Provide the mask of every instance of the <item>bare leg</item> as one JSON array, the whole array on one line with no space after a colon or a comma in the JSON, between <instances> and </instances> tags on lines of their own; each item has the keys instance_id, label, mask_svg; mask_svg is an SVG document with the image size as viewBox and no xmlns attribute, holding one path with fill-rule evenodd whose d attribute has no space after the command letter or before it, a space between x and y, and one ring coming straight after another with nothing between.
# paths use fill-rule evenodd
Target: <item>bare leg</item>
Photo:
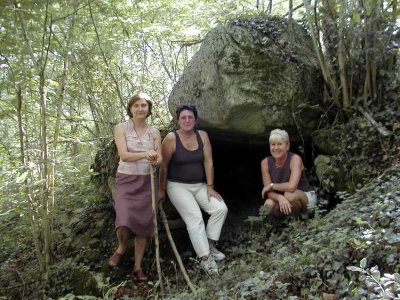
<instances>
[{"instance_id":1,"label":"bare leg","mask_svg":"<svg viewBox=\"0 0 400 300\"><path fill-rule=\"evenodd\" d=\"M120 254L124 254L126 252L128 244L129 232L128 228L124 226L117 228L116 234L118 239L118 242L119 244L116 252Z\"/></svg>"},{"instance_id":2,"label":"bare leg","mask_svg":"<svg viewBox=\"0 0 400 300\"><path fill-rule=\"evenodd\" d=\"M129 231L127 227L123 226L118 228L117 227L116 236L117 234L118 243L118 247L114 254L109 258L108 263L111 267L116 267L120 263L122 256L126 251L128 242L129 235Z\"/></svg>"},{"instance_id":3,"label":"bare leg","mask_svg":"<svg viewBox=\"0 0 400 300\"><path fill-rule=\"evenodd\" d=\"M271 199L268 198L265 202L264 204L265 210L266 215L270 215L274 217L280 216L284 215L280 212L279 204L275 201Z\"/></svg>"},{"instance_id":4,"label":"bare leg","mask_svg":"<svg viewBox=\"0 0 400 300\"><path fill-rule=\"evenodd\" d=\"M135 239L135 260L134 271L141 270L141 266L147 242L147 237L145 236L136 236Z\"/></svg>"},{"instance_id":5,"label":"bare leg","mask_svg":"<svg viewBox=\"0 0 400 300\"><path fill-rule=\"evenodd\" d=\"M292 193L286 191L284 195L292 205L292 212L289 214L293 216L300 214L307 206L308 201L306 196L304 192L300 190L296 190L296 191Z\"/></svg>"},{"instance_id":6,"label":"bare leg","mask_svg":"<svg viewBox=\"0 0 400 300\"><path fill-rule=\"evenodd\" d=\"M297 190L293 193L287 192L285 192L284 197L289 201L292 206L291 208L291 212L288 216L294 216L299 214L306 207L307 203L307 198L303 191L299 191L301 190ZM278 217L285 216L280 210L280 208L279 203L271 199L267 199L264 204L266 214L274 217Z\"/></svg>"},{"instance_id":7,"label":"bare leg","mask_svg":"<svg viewBox=\"0 0 400 300\"><path fill-rule=\"evenodd\" d=\"M290 202L292 206L292 210L290 214L288 215L292 216L295 216L299 214L300 214L303 209L303 206L300 200L294 200Z\"/></svg>"}]
</instances>

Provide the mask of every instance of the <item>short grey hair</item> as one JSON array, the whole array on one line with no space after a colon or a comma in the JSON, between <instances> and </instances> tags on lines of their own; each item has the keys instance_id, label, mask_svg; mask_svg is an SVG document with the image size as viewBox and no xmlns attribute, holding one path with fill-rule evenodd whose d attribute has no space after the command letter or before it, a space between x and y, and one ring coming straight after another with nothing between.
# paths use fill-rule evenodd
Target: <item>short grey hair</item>
<instances>
[{"instance_id":1,"label":"short grey hair","mask_svg":"<svg viewBox=\"0 0 400 300\"><path fill-rule=\"evenodd\" d=\"M289 143L289 137L288 133L284 130L280 129L275 129L270 132L269 141L269 142L274 141L275 141L279 140L284 142Z\"/></svg>"}]
</instances>

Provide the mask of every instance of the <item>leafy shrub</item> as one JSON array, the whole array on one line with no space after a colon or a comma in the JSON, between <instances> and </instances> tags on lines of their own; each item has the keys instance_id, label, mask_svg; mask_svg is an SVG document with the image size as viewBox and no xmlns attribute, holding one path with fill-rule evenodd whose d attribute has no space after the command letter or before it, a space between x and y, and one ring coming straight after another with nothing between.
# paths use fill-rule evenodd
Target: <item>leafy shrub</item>
<instances>
[{"instance_id":1,"label":"leafy shrub","mask_svg":"<svg viewBox=\"0 0 400 300\"><path fill-rule=\"evenodd\" d=\"M100 296L101 294L98 283L98 277L91 273L87 267L81 265L77 265L72 258L67 258L51 266L49 273L49 281L46 289L47 295L54 298L71 293L78 295L85 295Z\"/></svg>"},{"instance_id":2,"label":"leafy shrub","mask_svg":"<svg viewBox=\"0 0 400 300\"><path fill-rule=\"evenodd\" d=\"M400 275L397 273L392 274L386 273L382 276L377 266L369 268L366 267L367 263L367 259L363 258L360 262L360 267L352 266L348 266L347 269L351 271L360 273L358 285L357 287L355 282L350 284L349 291L350 295L354 297L356 296L360 298L363 297L369 299L400 299Z\"/></svg>"}]
</instances>

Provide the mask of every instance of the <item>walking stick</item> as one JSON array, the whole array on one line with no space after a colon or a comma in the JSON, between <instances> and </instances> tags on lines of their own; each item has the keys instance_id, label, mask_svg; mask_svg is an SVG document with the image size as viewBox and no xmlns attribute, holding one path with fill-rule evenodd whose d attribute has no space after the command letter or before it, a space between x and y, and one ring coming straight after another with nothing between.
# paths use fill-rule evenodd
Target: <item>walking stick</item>
<instances>
[{"instance_id":1,"label":"walking stick","mask_svg":"<svg viewBox=\"0 0 400 300\"><path fill-rule=\"evenodd\" d=\"M162 201L159 205L160 216L163 223L170 243L177 260L181 271L187 283L187 284L193 293L196 293L196 291L192 284L184 266L181 258L175 244L170 231L167 219L165 212L163 209Z\"/></svg>"},{"instance_id":2,"label":"walking stick","mask_svg":"<svg viewBox=\"0 0 400 300\"><path fill-rule=\"evenodd\" d=\"M157 206L155 192L154 171L154 169L152 165L150 165L151 186L152 200L153 223L154 227L155 248L156 254L156 263L159 282L162 296L164 295L164 291L162 279L161 268L160 264L159 243L158 231L157 216Z\"/></svg>"}]
</instances>

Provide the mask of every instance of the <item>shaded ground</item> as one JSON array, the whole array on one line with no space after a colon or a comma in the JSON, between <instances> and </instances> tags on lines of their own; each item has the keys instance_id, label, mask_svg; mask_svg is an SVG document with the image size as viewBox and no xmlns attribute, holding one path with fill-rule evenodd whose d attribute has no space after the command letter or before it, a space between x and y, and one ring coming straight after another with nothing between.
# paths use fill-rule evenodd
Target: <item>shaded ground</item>
<instances>
[{"instance_id":1,"label":"shaded ground","mask_svg":"<svg viewBox=\"0 0 400 300\"><path fill-rule=\"evenodd\" d=\"M360 299L364 296L368 299L379 299L379 293L392 291L394 295L400 296L400 290L393 284L379 287L368 284L368 277L359 277L360 273L348 270L347 267L360 265L360 261L366 256L365 271L375 266L382 273L397 273L399 269L400 223L400 166L396 165L353 195L342 195L343 201L333 210L323 217L316 215L313 219L306 220L301 218L282 221L261 220L254 218L252 222L242 222L238 220L230 219L224 231L220 247L227 254L227 258L220 266L220 273L215 276L207 276L193 260L185 260L189 275L198 290L196 295L186 293L189 291L179 273L168 267L164 269L165 298L174 299L240 299L256 299L260 298L277 299L320 299L320 297L332 297L352 299ZM129 289L124 291L129 295Z\"/></svg>"},{"instance_id":2,"label":"shaded ground","mask_svg":"<svg viewBox=\"0 0 400 300\"><path fill-rule=\"evenodd\" d=\"M394 293L392 299L400 296L400 275L394 275L392 283L385 281L374 285L366 271L374 273L376 283L385 280L384 273L390 274L399 273L400 221L400 165L396 165L367 184L353 195L342 194L343 201L327 214L318 214L309 219L298 218L275 221L256 216L245 221L240 217L231 214L224 228L219 248L226 253L227 259L220 264L219 275L208 276L199 266L187 241L186 230L174 231L174 237L191 280L196 289L195 295L190 291L180 273L175 259L171 253L168 243L164 242L161 246L162 269L164 286L164 299L317 299L331 297L346 299L382 299L379 293ZM132 282L131 271L132 263L128 254L120 268L110 270L106 265L106 259L115 245L107 238L112 232L102 231L103 242L99 244L95 241L89 242L89 247L78 252L69 251L67 239L71 235L57 232L57 260L51 271L51 280L46 290L53 298L66 299L150 299L161 298L160 289L156 288L157 279L154 255L149 250L144 266L150 271L151 281L147 283ZM16 248L2 248L0 274L0 299L40 299L43 287L39 281L37 265L27 233L20 229L21 238ZM87 210L79 216L66 215L67 219L76 218L81 220L72 227L79 234L84 234L84 229L91 224L96 211L111 211L98 206ZM18 220L7 219L1 226L3 232ZM346 268L360 265L364 268L356 271ZM113 228L110 224L105 223L104 228Z\"/></svg>"}]
</instances>

